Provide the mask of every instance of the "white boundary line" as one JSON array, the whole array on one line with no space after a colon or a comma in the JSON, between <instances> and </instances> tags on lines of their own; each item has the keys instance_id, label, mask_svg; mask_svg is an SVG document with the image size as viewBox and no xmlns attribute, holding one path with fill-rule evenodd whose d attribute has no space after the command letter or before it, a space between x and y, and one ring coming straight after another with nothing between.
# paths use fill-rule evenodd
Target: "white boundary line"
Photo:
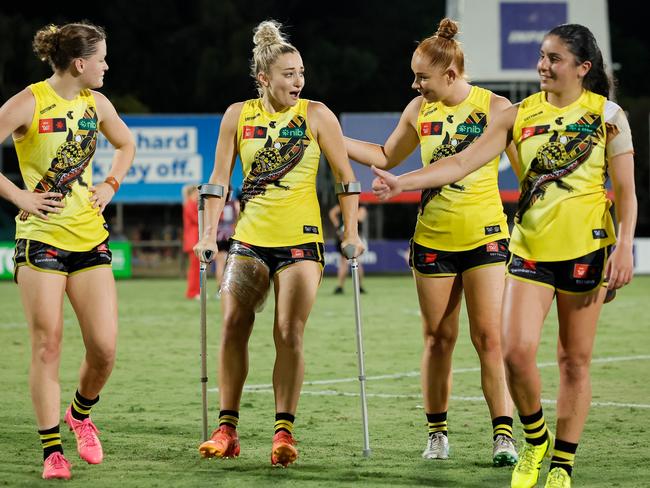
<instances>
[{"instance_id":1,"label":"white boundary line","mask_svg":"<svg viewBox=\"0 0 650 488\"><path fill-rule=\"evenodd\" d=\"M639 355L635 356L608 357L600 358L592 358L591 364L609 363L627 361L646 360L650 360L650 355ZM412 377L418 377L421 371L412 371L410 372L371 376L367 376L366 380L373 380L398 379ZM302 386L326 385L333 384L354 382L358 381L358 377L351 377L349 378L343 378L324 380L319 380L305 381ZM272 388L272 384L259 384L257 385L249 385L244 387L244 391L264 390ZM459 368L453 370L453 374L472 372L479 372L481 367L472 367L470 368ZM557 366L556 362L538 363L538 368L544 368ZM208 391L217 391L217 388L213 388Z\"/></svg>"},{"instance_id":2,"label":"white boundary line","mask_svg":"<svg viewBox=\"0 0 650 488\"><path fill-rule=\"evenodd\" d=\"M638 355L636 356L626 356L614 357L592 358L591 364L613 363L627 361L650 360L650 355ZM315 396L333 396L358 397L360 393L348 392L342 392L335 390L322 390L318 391L304 390L300 394ZM614 407L650 409L650 404L640 404L596 401L590 404L595 407ZM342 378L324 380L304 381L303 386L327 385L354 382L358 381L358 377ZM382 375L368 376L366 380L374 380L397 379L420 376L419 370L410 372ZM366 393L368 397L391 399L420 399L422 394L402 394ZM259 384L246 386L243 391L254 393L273 393L273 384ZM457 401L484 402L484 397L452 396L451 400ZM479 367L453 369L454 374L480 371ZM556 362L538 363L538 368L556 367ZM554 405L556 400L542 399L542 403ZM209 392L216 392L219 388L210 388Z\"/></svg>"},{"instance_id":3,"label":"white boundary line","mask_svg":"<svg viewBox=\"0 0 650 488\"><path fill-rule=\"evenodd\" d=\"M323 390L319 391L307 390L302 390L301 395L320 396L332 396L355 397L359 397L361 393L349 392L342 392L334 390ZM619 403L617 402L597 402L591 402L591 407L639 408L642 409L650 409L650 404ZM373 393L366 393L366 397L371 397L385 399L412 399L417 400L421 399L421 394L395 394ZM476 402L485 402L484 397L466 396L455 396L451 395L451 401ZM247 392L250 393L273 393L272 389L258 389ZM556 400L546 399L542 399L540 403L552 405L556 405Z\"/></svg>"}]
</instances>

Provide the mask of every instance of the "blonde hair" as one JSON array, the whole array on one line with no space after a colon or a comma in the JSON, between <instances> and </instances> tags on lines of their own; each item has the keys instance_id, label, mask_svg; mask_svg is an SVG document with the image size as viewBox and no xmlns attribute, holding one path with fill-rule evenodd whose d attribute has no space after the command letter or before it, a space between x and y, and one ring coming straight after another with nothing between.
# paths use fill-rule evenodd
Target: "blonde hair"
<instances>
[{"instance_id":1,"label":"blonde hair","mask_svg":"<svg viewBox=\"0 0 650 488\"><path fill-rule=\"evenodd\" d=\"M264 89L260 84L257 76L260 72L269 73L272 65L280 55L288 53L298 53L298 51L293 45L288 42L287 38L281 31L282 24L274 20L267 20L260 23L254 30L253 43L254 41L253 56L251 63L251 75L255 81L259 95L262 96Z\"/></svg>"},{"instance_id":2,"label":"blonde hair","mask_svg":"<svg viewBox=\"0 0 650 488\"><path fill-rule=\"evenodd\" d=\"M453 65L457 68L460 76L464 76L464 55L460 43L454 39L459 30L457 23L447 17L440 21L437 32L433 35L422 40L416 49L416 52L427 57L430 61L431 65L438 67L444 70Z\"/></svg>"}]
</instances>

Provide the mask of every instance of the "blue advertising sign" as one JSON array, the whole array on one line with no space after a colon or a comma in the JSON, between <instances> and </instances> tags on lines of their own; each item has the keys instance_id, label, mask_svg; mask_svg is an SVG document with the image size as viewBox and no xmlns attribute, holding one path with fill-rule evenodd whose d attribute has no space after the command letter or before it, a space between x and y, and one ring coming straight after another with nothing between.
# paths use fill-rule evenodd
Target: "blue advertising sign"
<instances>
[{"instance_id":1,"label":"blue advertising sign","mask_svg":"<svg viewBox=\"0 0 650 488\"><path fill-rule=\"evenodd\" d=\"M540 45L545 34L552 28L560 24L566 23L568 18L567 2L547 3L523 2L519 3L503 2L500 4L501 46L501 69L508 70L535 69L539 54Z\"/></svg>"},{"instance_id":2,"label":"blue advertising sign","mask_svg":"<svg viewBox=\"0 0 650 488\"><path fill-rule=\"evenodd\" d=\"M340 116L340 121L344 135L351 138L383 145L387 139L396 127L400 117L401 113L342 113ZM358 181L360 180L363 192L370 192L372 181L374 176L370 168L358 164L354 164L353 168ZM421 168L422 166L419 149L417 149L393 171L399 174L409 172Z\"/></svg>"},{"instance_id":3,"label":"blue advertising sign","mask_svg":"<svg viewBox=\"0 0 650 488\"><path fill-rule=\"evenodd\" d=\"M409 247L409 240L369 240L367 249L358 259L364 268L364 273L409 273L410 269L408 265ZM336 273L338 263L340 254L334 242L329 241L325 243L325 266L324 270L326 274Z\"/></svg>"},{"instance_id":4,"label":"blue advertising sign","mask_svg":"<svg viewBox=\"0 0 650 488\"><path fill-rule=\"evenodd\" d=\"M122 117L133 134L136 144L136 154L134 162L113 201L119 203L177 203L182 201L182 187L187 184L197 184L207 182L213 170L215 149L222 115L139 115ZM114 149L106 139L100 135L93 165L93 181L102 181L110 169ZM239 161L233 173L232 183L233 187L241 186L243 178Z\"/></svg>"}]
</instances>

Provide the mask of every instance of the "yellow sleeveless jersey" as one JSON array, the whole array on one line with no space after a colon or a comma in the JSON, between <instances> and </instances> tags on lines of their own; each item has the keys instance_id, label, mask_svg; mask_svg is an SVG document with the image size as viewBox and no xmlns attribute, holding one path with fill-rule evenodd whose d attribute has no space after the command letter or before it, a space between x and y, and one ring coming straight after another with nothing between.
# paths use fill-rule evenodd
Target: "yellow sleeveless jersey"
<instances>
[{"instance_id":1,"label":"yellow sleeveless jersey","mask_svg":"<svg viewBox=\"0 0 650 488\"><path fill-rule=\"evenodd\" d=\"M521 179L520 183L521 191L510 248L512 252L525 258L540 261L565 261L585 255L615 242L615 232L609 209L611 204L607 198L604 184L606 180L606 130L604 113L606 98L588 91L583 91L582 95L568 107L558 108L548 103L544 92L535 94L521 101L513 130L513 138L519 154Z\"/></svg>"},{"instance_id":2,"label":"yellow sleeveless jersey","mask_svg":"<svg viewBox=\"0 0 650 488\"><path fill-rule=\"evenodd\" d=\"M299 100L296 105L274 114L269 113L264 109L261 98L245 101L240 117L237 134L238 150L243 166L244 179L240 200L240 213L233 238L251 244L266 247L281 247L314 242L323 242L321 218L316 191L316 178L321 150L308 126L307 115L308 100Z\"/></svg>"},{"instance_id":3,"label":"yellow sleeveless jersey","mask_svg":"<svg viewBox=\"0 0 650 488\"><path fill-rule=\"evenodd\" d=\"M422 194L414 238L414 242L427 247L449 251L464 251L509 236L506 217L504 213L498 187L498 171L499 157L455 183L439 188L425 189ZM423 165L433 164L440 159L462 151L479 138L486 128L489 116L491 92L482 88L473 86L467 98L457 106L449 107L439 102L423 102L418 115L417 128Z\"/></svg>"},{"instance_id":4,"label":"yellow sleeveless jersey","mask_svg":"<svg viewBox=\"0 0 650 488\"><path fill-rule=\"evenodd\" d=\"M98 125L95 101L90 90L83 90L74 100L67 100L60 97L45 80L29 86L34 96L36 104L32 123L24 136L14 140L20 168L25 185L29 191L42 192L53 191L62 193L65 206L60 214L50 213L47 221L22 212L16 217L16 237L40 241L68 251L88 251L108 237L104 218L91 206L89 187L92 183L92 161L96 148Z\"/></svg>"}]
</instances>

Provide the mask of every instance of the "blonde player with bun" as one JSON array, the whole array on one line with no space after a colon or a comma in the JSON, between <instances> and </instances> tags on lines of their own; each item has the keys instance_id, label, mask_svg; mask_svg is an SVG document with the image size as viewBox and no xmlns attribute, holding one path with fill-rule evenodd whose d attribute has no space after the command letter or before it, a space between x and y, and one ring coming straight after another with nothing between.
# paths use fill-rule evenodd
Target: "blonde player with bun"
<instances>
[{"instance_id":1,"label":"blonde player with bun","mask_svg":"<svg viewBox=\"0 0 650 488\"><path fill-rule=\"evenodd\" d=\"M237 429L242 391L248 370L248 341L254 324L256 311L262 306L272 282L275 298L275 316L273 330L276 352L273 376L275 399L275 432L272 443L271 464L286 466L295 461L298 455L293 435L294 423L304 372L303 343L304 329L315 299L323 268L323 232L315 183L320 155L323 151L334 173L346 231L342 245L353 246L355 257L364 251L357 231L358 185L348 161L338 120L324 104L300 98L305 82L304 66L299 52L280 31L281 25L274 21L264 21L255 28L251 73L257 85L260 97L231 105L224 114L217 143L215 165L209 183L228 187L235 159L240 155L245 176L240 197L240 215L232 239L221 288L223 318L219 367L220 410L218 427L198 449L203 457L237 457L240 451ZM217 223L224 205L222 199L209 199L206 203L205 231L194 250L200 258L209 250L216 256Z\"/></svg>"},{"instance_id":2,"label":"blonde player with bun","mask_svg":"<svg viewBox=\"0 0 650 488\"><path fill-rule=\"evenodd\" d=\"M449 185L428 187L423 191L409 260L414 276L420 305L425 345L421 365L421 378L428 429L427 445L421 456L427 459L447 459L449 455L447 416L452 380L452 355L459 330L459 317L463 293L467 302L471 339L480 359L482 387L492 421L492 461L495 466L513 465L517 459L512 430L512 402L507 389L500 343L501 327L500 313L509 235L497 184L499 155L495 155L487 165ZM459 26L446 17L440 23L436 33L420 42L412 56L411 65L414 76L412 88L420 93L406 107L398 124L383 146L346 138L346 147L351 158L366 165L389 170L398 165L419 146L424 167L435 166L441 157L462 152L475 143L496 116L511 106L508 100L480 87L472 85L465 79L463 50L455 38Z\"/></svg>"},{"instance_id":3,"label":"blonde player with bun","mask_svg":"<svg viewBox=\"0 0 650 488\"><path fill-rule=\"evenodd\" d=\"M102 28L88 23L71 23L59 27L51 25L39 30L34 37L33 46L38 58L51 64L54 74L46 80L30 85L7 101L0 109L0 141L12 134L26 190L21 190L0 174L0 195L15 204L21 210L16 220L15 280L19 288L31 338L30 389L44 456L43 478L71 478L70 464L63 454L59 424L60 414L59 368L62 344L64 294L68 296L79 322L86 351L81 367L78 389L65 414L65 421L75 434L80 457L90 464L102 463L103 453L97 430L89 415L114 366L117 334L117 300L108 240L109 234L102 212L117 191L134 158L135 146L132 135L107 98L95 90L102 87L107 65L106 35ZM105 180L92 185L92 164L99 130L116 149L112 165Z\"/></svg>"},{"instance_id":4,"label":"blonde player with bun","mask_svg":"<svg viewBox=\"0 0 650 488\"><path fill-rule=\"evenodd\" d=\"M633 148L630 128L622 108L609 100L610 81L605 71L601 52L591 31L582 25L564 24L554 28L544 37L537 66L541 90L500 114L475 145L432 166L397 177L379 169L372 188L382 200L403 191L449 184L480 168L503 150L512 139L516 145L520 162L518 166L521 194L512 237L503 305L503 347L509 387L524 428L525 442L511 480L512 488L528 488L536 486L544 456L551 456L550 470L546 480L546 488L569 488L576 452L587 417L591 400L590 365L598 318L608 290L615 290L630 282L633 274L632 246L637 212L634 178ZM557 404L557 420L555 441L546 425L541 404L541 385L536 359L543 322L555 298L559 325L557 354L560 376ZM612 177L618 227L616 233L604 184L608 174Z\"/></svg>"}]
</instances>

